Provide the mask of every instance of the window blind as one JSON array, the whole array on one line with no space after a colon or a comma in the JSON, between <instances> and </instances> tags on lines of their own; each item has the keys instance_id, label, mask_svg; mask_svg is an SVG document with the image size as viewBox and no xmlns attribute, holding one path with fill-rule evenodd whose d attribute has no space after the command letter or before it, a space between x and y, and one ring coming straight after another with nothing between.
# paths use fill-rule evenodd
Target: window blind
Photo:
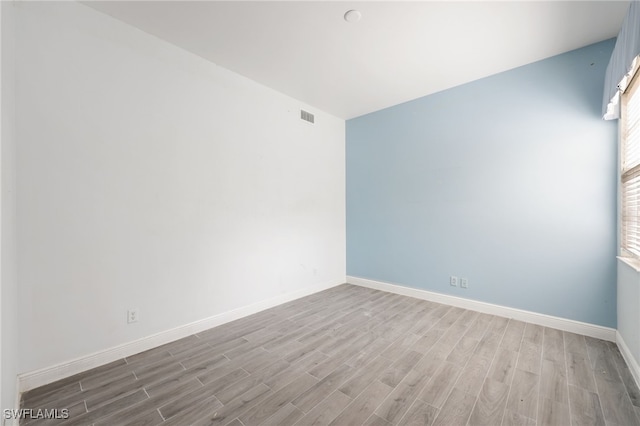
<instances>
[{"instance_id":1,"label":"window blind","mask_svg":"<svg viewBox=\"0 0 640 426\"><path fill-rule=\"evenodd\" d=\"M621 195L622 201L621 240L622 254L640 258L640 89L640 84L637 72L622 96L621 113L622 146L621 159Z\"/></svg>"}]
</instances>

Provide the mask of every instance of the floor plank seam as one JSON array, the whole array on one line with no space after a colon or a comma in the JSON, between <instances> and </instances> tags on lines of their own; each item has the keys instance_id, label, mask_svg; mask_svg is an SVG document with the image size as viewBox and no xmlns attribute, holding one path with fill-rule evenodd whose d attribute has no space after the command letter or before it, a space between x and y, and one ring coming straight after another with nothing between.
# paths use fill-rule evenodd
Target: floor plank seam
<instances>
[{"instance_id":1,"label":"floor plank seam","mask_svg":"<svg viewBox=\"0 0 640 426\"><path fill-rule=\"evenodd\" d=\"M569 382L570 378L569 373L569 362L568 355L569 357L569 352L567 348L566 336L564 332L562 333L563 339L564 356L565 364L565 374L567 379L565 385L566 385L567 399L567 403L569 415L569 420L570 424L574 424L571 407L571 398L569 386Z\"/></svg>"}]
</instances>

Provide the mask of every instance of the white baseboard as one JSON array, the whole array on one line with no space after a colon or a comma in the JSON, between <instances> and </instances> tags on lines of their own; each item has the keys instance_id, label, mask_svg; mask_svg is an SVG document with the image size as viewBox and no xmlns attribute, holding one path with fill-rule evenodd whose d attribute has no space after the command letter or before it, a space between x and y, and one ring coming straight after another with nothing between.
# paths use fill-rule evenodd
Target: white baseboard
<instances>
[{"instance_id":1,"label":"white baseboard","mask_svg":"<svg viewBox=\"0 0 640 426\"><path fill-rule=\"evenodd\" d=\"M611 328L591 324L533 312L492 304L424 290L412 288L394 284L351 276L347 276L347 283L407 296L454 306L499 316L511 318L543 326L584 335L616 343L616 330Z\"/></svg>"},{"instance_id":2,"label":"white baseboard","mask_svg":"<svg viewBox=\"0 0 640 426\"><path fill-rule=\"evenodd\" d=\"M631 352L620 333L616 330L616 342L619 349L621 353L635 380L636 384L640 387L640 366L637 361L634 357Z\"/></svg>"},{"instance_id":3,"label":"white baseboard","mask_svg":"<svg viewBox=\"0 0 640 426\"><path fill-rule=\"evenodd\" d=\"M187 324L117 346L74 359L67 362L18 375L18 402L20 399L19 395L30 390L82 372L144 351L194 334L264 310L306 296L343 284L345 279L339 279L282 295Z\"/></svg>"},{"instance_id":4,"label":"white baseboard","mask_svg":"<svg viewBox=\"0 0 640 426\"><path fill-rule=\"evenodd\" d=\"M19 391L19 387L20 383L18 377L16 377L16 393L15 397L14 408L16 410L20 410L21 394ZM19 426L19 419L15 418L10 418L12 419L4 419L4 421L3 426Z\"/></svg>"}]
</instances>

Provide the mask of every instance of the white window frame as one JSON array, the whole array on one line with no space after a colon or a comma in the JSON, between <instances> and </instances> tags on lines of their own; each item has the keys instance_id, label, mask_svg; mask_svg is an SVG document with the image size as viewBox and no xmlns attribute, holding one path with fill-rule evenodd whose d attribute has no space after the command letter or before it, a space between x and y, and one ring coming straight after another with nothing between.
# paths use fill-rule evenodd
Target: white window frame
<instances>
[{"instance_id":1,"label":"white window frame","mask_svg":"<svg viewBox=\"0 0 640 426\"><path fill-rule=\"evenodd\" d=\"M624 82L625 88L620 100L621 113L620 128L621 141L620 158L620 206L621 210L620 217L620 253L621 257L633 263L635 267L640 267L640 76L635 65L634 71Z\"/></svg>"}]
</instances>

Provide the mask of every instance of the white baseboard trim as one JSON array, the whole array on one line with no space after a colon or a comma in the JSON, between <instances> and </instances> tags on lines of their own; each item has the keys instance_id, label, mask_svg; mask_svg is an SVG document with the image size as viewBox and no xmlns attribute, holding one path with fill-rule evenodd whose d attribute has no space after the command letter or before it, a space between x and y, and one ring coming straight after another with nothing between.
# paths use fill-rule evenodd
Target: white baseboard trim
<instances>
[{"instance_id":1,"label":"white baseboard trim","mask_svg":"<svg viewBox=\"0 0 640 426\"><path fill-rule=\"evenodd\" d=\"M548 315L463 298L399 285L352 276L347 276L347 282L351 284L421 299L504 317L511 318L543 326L584 335L616 343L616 330L611 328L596 325Z\"/></svg>"},{"instance_id":2,"label":"white baseboard trim","mask_svg":"<svg viewBox=\"0 0 640 426\"><path fill-rule=\"evenodd\" d=\"M16 377L16 393L15 397L14 408L16 410L20 410L21 394L19 391L19 387L20 383L18 377ZM5 419L3 426L19 426L19 419L15 418L10 418L12 419Z\"/></svg>"},{"instance_id":3,"label":"white baseboard trim","mask_svg":"<svg viewBox=\"0 0 640 426\"><path fill-rule=\"evenodd\" d=\"M622 355L634 378L637 385L640 386L640 366L637 361L632 354L619 331L616 331L616 342L619 349Z\"/></svg>"},{"instance_id":4,"label":"white baseboard trim","mask_svg":"<svg viewBox=\"0 0 640 426\"><path fill-rule=\"evenodd\" d=\"M301 290L285 294L197 321L145 337L114 347L103 350L56 365L18 375L18 404L22 393L36 388L74 375L144 351L203 331L293 300L319 292L346 283L342 278L319 285L312 286Z\"/></svg>"}]
</instances>

